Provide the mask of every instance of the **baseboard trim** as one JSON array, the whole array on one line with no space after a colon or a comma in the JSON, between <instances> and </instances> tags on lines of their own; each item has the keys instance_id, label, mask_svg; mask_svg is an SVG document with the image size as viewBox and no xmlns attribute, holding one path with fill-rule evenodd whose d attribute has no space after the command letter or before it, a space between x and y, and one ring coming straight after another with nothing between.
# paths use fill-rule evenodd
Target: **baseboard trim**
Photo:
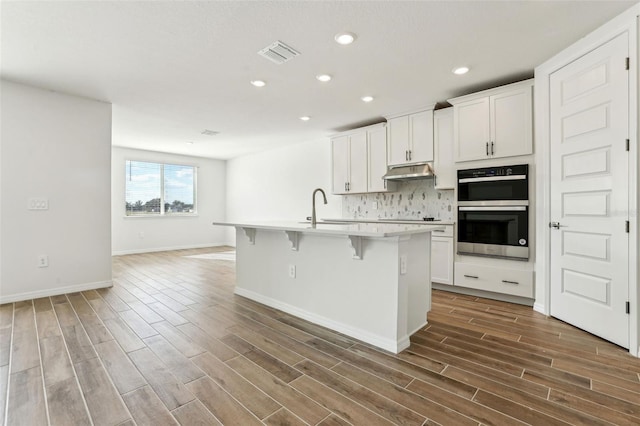
<instances>
[{"instance_id":1,"label":"baseboard trim","mask_svg":"<svg viewBox=\"0 0 640 426\"><path fill-rule=\"evenodd\" d=\"M112 250L112 256L116 256L134 254L139 254L157 252L179 250L187 249L206 248L210 247L231 246L227 243L215 242L217 243L210 243L180 246L159 247L155 248L149 248L126 250Z\"/></svg>"},{"instance_id":2,"label":"baseboard trim","mask_svg":"<svg viewBox=\"0 0 640 426\"><path fill-rule=\"evenodd\" d=\"M34 291L5 296L0 296L0 304L10 303L46 297L55 296L68 293L73 293L83 291L95 290L96 289L112 287L114 283L110 280L108 281L104 281L80 284L54 288L50 289Z\"/></svg>"},{"instance_id":3,"label":"baseboard trim","mask_svg":"<svg viewBox=\"0 0 640 426\"><path fill-rule=\"evenodd\" d=\"M392 339L388 339L371 333L305 310L299 308L286 303L257 293L249 290L236 287L235 294L282 311L313 323L330 329L396 354L407 348L410 342L408 336L404 336L396 341Z\"/></svg>"},{"instance_id":4,"label":"baseboard trim","mask_svg":"<svg viewBox=\"0 0 640 426\"><path fill-rule=\"evenodd\" d=\"M533 310L544 315L548 315L545 309L545 306L541 303L535 302L533 306Z\"/></svg>"}]
</instances>

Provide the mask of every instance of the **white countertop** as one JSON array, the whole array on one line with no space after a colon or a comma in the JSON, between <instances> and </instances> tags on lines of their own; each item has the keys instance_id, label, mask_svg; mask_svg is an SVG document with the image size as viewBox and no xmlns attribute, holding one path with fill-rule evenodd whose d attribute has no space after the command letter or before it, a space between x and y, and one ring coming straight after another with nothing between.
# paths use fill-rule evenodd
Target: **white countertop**
<instances>
[{"instance_id":1,"label":"white countertop","mask_svg":"<svg viewBox=\"0 0 640 426\"><path fill-rule=\"evenodd\" d=\"M362 223L399 224L410 224L422 226L425 225L433 226L434 225L455 225L455 221L443 221L445 220L429 221L406 220L396 219L344 219L346 218L334 219L330 218L328 219L320 219L319 222L326 221L334 222L337 221L349 222Z\"/></svg>"},{"instance_id":2,"label":"white countertop","mask_svg":"<svg viewBox=\"0 0 640 426\"><path fill-rule=\"evenodd\" d=\"M324 234L343 235L367 237L389 237L407 235L430 232L436 230L441 230L445 229L443 223L424 225L413 222L401 223L390 223L385 221L371 222L353 222L340 219L344 222L351 222L349 223L330 223L319 221L315 228L308 222L285 221L247 222L213 222L212 225L229 226L244 228L290 231L313 234Z\"/></svg>"}]
</instances>

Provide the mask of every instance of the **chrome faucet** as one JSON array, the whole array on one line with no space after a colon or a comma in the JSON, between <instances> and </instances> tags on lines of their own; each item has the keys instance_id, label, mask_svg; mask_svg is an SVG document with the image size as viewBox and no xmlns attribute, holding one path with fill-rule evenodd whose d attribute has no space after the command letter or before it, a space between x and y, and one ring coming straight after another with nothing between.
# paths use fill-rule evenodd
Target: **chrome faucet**
<instances>
[{"instance_id":1,"label":"chrome faucet","mask_svg":"<svg viewBox=\"0 0 640 426\"><path fill-rule=\"evenodd\" d=\"M313 227L315 227L317 222L316 219L316 214L315 197L317 192L321 192L324 200L324 204L326 205L327 204L327 200L325 192L320 188L318 188L313 191L312 198L312 210L311 223Z\"/></svg>"}]
</instances>

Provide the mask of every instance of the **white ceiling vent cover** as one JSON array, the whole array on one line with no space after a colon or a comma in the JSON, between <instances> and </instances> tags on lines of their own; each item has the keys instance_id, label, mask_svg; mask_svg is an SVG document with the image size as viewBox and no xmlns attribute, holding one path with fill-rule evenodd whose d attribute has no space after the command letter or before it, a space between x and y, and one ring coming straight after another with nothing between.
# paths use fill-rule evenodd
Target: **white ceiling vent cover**
<instances>
[{"instance_id":1,"label":"white ceiling vent cover","mask_svg":"<svg viewBox=\"0 0 640 426\"><path fill-rule=\"evenodd\" d=\"M296 56L301 55L296 50L280 41L277 41L272 44L258 52L259 55L264 57L278 64L281 64L288 61Z\"/></svg>"}]
</instances>

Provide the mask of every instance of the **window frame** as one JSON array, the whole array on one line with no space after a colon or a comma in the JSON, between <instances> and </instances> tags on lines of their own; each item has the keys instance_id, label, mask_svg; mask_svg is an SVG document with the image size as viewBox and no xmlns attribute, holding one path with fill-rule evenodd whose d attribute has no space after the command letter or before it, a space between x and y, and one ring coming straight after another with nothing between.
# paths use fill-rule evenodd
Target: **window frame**
<instances>
[{"instance_id":1,"label":"window frame","mask_svg":"<svg viewBox=\"0 0 640 426\"><path fill-rule=\"evenodd\" d=\"M157 161L142 159L125 158L124 165L124 195L125 207L124 218L157 218L180 217L194 217L198 216L198 172L199 166L195 164L176 162ZM127 214L126 200L127 192L127 162L135 162L155 164L160 165L160 214L147 213L135 214L131 215ZM167 214L165 211L165 196L164 192L165 186L165 176L164 171L165 165L176 166L193 167L193 212L171 213Z\"/></svg>"}]
</instances>

